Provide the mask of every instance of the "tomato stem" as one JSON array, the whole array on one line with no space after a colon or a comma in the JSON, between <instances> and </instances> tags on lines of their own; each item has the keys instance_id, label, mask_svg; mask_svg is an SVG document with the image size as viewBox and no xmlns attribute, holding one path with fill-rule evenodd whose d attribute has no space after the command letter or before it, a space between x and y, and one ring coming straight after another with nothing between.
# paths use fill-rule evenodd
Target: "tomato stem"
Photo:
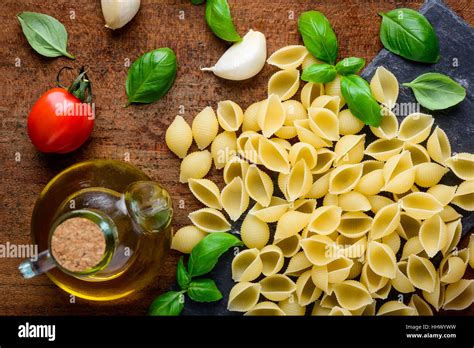
<instances>
[{"instance_id":1,"label":"tomato stem","mask_svg":"<svg viewBox=\"0 0 474 348\"><path fill-rule=\"evenodd\" d=\"M67 66L60 69L57 76L57 82L58 86L62 88L67 89L69 93L70 93L82 101L88 103L90 103L92 99L92 90L91 83L83 66L79 71L79 74L71 84L69 87L63 86L60 81L60 76L63 70L72 70L72 68Z\"/></svg>"}]
</instances>

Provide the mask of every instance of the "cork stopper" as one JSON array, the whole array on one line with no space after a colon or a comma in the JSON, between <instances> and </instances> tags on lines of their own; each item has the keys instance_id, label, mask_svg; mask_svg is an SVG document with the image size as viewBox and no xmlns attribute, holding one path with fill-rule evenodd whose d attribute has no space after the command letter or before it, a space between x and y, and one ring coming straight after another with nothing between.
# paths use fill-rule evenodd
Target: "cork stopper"
<instances>
[{"instance_id":1,"label":"cork stopper","mask_svg":"<svg viewBox=\"0 0 474 348\"><path fill-rule=\"evenodd\" d=\"M104 256L106 245L106 241L103 232L99 226L88 219L80 217L76 217L65 220L55 230L52 236L51 243L51 249L54 258L60 266L67 270L74 272L84 272L94 267L101 261Z\"/></svg>"}]
</instances>

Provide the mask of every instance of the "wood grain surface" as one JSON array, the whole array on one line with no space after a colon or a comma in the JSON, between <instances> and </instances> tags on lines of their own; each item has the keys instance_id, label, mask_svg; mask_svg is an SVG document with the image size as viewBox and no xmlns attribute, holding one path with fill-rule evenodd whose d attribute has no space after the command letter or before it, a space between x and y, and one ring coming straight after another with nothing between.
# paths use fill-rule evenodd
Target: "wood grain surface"
<instances>
[{"instance_id":1,"label":"wood grain surface","mask_svg":"<svg viewBox=\"0 0 474 348\"><path fill-rule=\"evenodd\" d=\"M189 122L199 110L208 105L215 107L218 100L232 99L244 107L265 97L268 78L276 69L267 65L257 77L245 82L229 82L200 71L200 67L212 65L226 49L227 45L212 34L204 22L204 6L192 6L189 0L143 0L139 14L124 28L114 32L105 28L99 0L4 0L0 18L0 75L3 81L0 93L0 243L26 244L30 242L29 225L33 206L38 195L49 180L66 167L84 160L102 158L128 160L168 188L173 197L176 209L175 228L188 224L187 215L190 210L200 207L185 185L178 183L179 160L168 151L164 143L164 132L177 113L184 111L184 116ZM376 13L399 7L418 8L423 1L399 1L365 0L355 1L229 0L238 31L243 35L250 28L265 32L269 54L284 45L302 43L297 28L297 17L301 11L316 9L325 13L333 26L340 44L339 57L358 56L370 61L382 47L378 37L380 18ZM26 122L30 108L39 96L54 85L57 71L65 65L78 68L82 65L89 66L97 115L95 128L89 141L76 152L62 156L42 154L35 150L27 137ZM125 299L107 303L98 303L77 299L75 303L70 303L68 294L53 285L45 275L24 281L17 270L20 259L0 259L0 315L144 315L154 297L169 289L175 282L174 272L179 253L171 252L161 272L161 276L149 287ZM179 67L176 82L166 97L150 105L139 105L123 108L126 98L124 85L129 63L149 50L167 46L176 51ZM69 34L68 51L78 57L74 62L63 57L54 59L44 58L31 49L22 33L16 14L22 11L34 11L52 15L65 25ZM448 4L469 23L474 23L474 6L471 0L449 0ZM222 180L217 172L213 172L210 178Z\"/></svg>"}]
</instances>

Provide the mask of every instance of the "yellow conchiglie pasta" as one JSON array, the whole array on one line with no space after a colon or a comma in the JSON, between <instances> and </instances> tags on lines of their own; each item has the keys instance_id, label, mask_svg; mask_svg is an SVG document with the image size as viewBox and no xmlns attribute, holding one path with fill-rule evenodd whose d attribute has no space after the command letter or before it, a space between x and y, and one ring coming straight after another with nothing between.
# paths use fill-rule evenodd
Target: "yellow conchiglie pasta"
<instances>
[{"instance_id":1,"label":"yellow conchiglie pasta","mask_svg":"<svg viewBox=\"0 0 474 348\"><path fill-rule=\"evenodd\" d=\"M192 131L194 139L199 149L201 150L209 146L217 135L219 126L214 110L210 107L206 107L195 117L192 123Z\"/></svg>"},{"instance_id":2,"label":"yellow conchiglie pasta","mask_svg":"<svg viewBox=\"0 0 474 348\"><path fill-rule=\"evenodd\" d=\"M359 282L352 280L347 280L339 284L335 284L333 288L336 297L340 305L344 308L351 310L356 310L369 304L373 302L373 300L370 294L364 285Z\"/></svg>"},{"instance_id":3,"label":"yellow conchiglie pasta","mask_svg":"<svg viewBox=\"0 0 474 348\"><path fill-rule=\"evenodd\" d=\"M275 233L275 239L281 239L289 237L298 233L306 227L310 221L311 215L303 213L296 211L288 211L279 219L277 225Z\"/></svg>"},{"instance_id":4,"label":"yellow conchiglie pasta","mask_svg":"<svg viewBox=\"0 0 474 348\"><path fill-rule=\"evenodd\" d=\"M335 153L332 151L326 148L321 148L317 150L318 160L316 165L312 170L313 174L319 174L327 172L329 169L333 164L336 157Z\"/></svg>"},{"instance_id":5,"label":"yellow conchiglie pasta","mask_svg":"<svg viewBox=\"0 0 474 348\"><path fill-rule=\"evenodd\" d=\"M451 156L451 146L448 138L446 134L442 129L437 126L431 135L428 139L427 144L427 150L431 158L435 161L439 163L444 165L445 161Z\"/></svg>"},{"instance_id":6,"label":"yellow conchiglie pasta","mask_svg":"<svg viewBox=\"0 0 474 348\"><path fill-rule=\"evenodd\" d=\"M339 139L339 121L337 116L334 112L330 110L325 108L315 107L311 107L308 109L308 113L310 124L310 126L314 133L324 139L332 141Z\"/></svg>"},{"instance_id":7,"label":"yellow conchiglie pasta","mask_svg":"<svg viewBox=\"0 0 474 348\"><path fill-rule=\"evenodd\" d=\"M362 175L363 168L363 164L359 163L360 164L352 164L342 165L334 169L331 173L329 180L329 192L333 194L340 194L348 192L354 188L357 184Z\"/></svg>"},{"instance_id":8,"label":"yellow conchiglie pasta","mask_svg":"<svg viewBox=\"0 0 474 348\"><path fill-rule=\"evenodd\" d=\"M271 140L262 137L259 143L258 154L260 159L262 163L267 169L284 174L288 174L290 171L289 154L282 146L275 142Z\"/></svg>"},{"instance_id":9,"label":"yellow conchiglie pasta","mask_svg":"<svg viewBox=\"0 0 474 348\"><path fill-rule=\"evenodd\" d=\"M194 226L186 226L181 228L177 231L173 237L171 245L171 249L177 250L183 253L187 254L191 253L192 249L208 234Z\"/></svg>"},{"instance_id":10,"label":"yellow conchiglie pasta","mask_svg":"<svg viewBox=\"0 0 474 348\"><path fill-rule=\"evenodd\" d=\"M291 148L289 152L289 158L290 162L294 167L299 160L304 160L309 168L309 169L313 169L316 165L318 160L318 155L316 149L308 143L299 142L294 144Z\"/></svg>"},{"instance_id":11,"label":"yellow conchiglie pasta","mask_svg":"<svg viewBox=\"0 0 474 348\"><path fill-rule=\"evenodd\" d=\"M338 115L339 123L339 133L342 135L347 135L356 134L362 130L365 124L359 119L353 115L349 109L345 109L340 111Z\"/></svg>"},{"instance_id":12,"label":"yellow conchiglie pasta","mask_svg":"<svg viewBox=\"0 0 474 348\"><path fill-rule=\"evenodd\" d=\"M307 258L303 251L298 252L298 253L291 257L287 267L285 271L285 274L289 276L299 276L306 271L311 268L312 268L312 264Z\"/></svg>"},{"instance_id":13,"label":"yellow conchiglie pasta","mask_svg":"<svg viewBox=\"0 0 474 348\"><path fill-rule=\"evenodd\" d=\"M365 150L365 154L376 159L380 161L386 161L398 154L403 150L404 144L401 140L395 138L390 140L386 139L379 139L369 144Z\"/></svg>"},{"instance_id":14,"label":"yellow conchiglie pasta","mask_svg":"<svg viewBox=\"0 0 474 348\"><path fill-rule=\"evenodd\" d=\"M225 217L220 211L210 208L203 208L189 214L189 218L194 225L200 229L207 232L223 232L228 231L232 228Z\"/></svg>"},{"instance_id":15,"label":"yellow conchiglie pasta","mask_svg":"<svg viewBox=\"0 0 474 348\"><path fill-rule=\"evenodd\" d=\"M247 316L282 316L286 315L284 311L275 303L268 301L264 301L260 303L259 303L255 306L243 315Z\"/></svg>"},{"instance_id":16,"label":"yellow conchiglie pasta","mask_svg":"<svg viewBox=\"0 0 474 348\"><path fill-rule=\"evenodd\" d=\"M220 202L220 191L216 184L210 180L206 179L189 179L188 181L189 187L194 196L201 202L207 206L211 208L219 209L223 208Z\"/></svg>"},{"instance_id":17,"label":"yellow conchiglie pasta","mask_svg":"<svg viewBox=\"0 0 474 348\"><path fill-rule=\"evenodd\" d=\"M286 200L278 197L272 197L270 203L268 207L264 207L258 203L250 210L249 214L255 215L257 217L261 220L269 223L278 221L281 216L287 211L289 206Z\"/></svg>"},{"instance_id":18,"label":"yellow conchiglie pasta","mask_svg":"<svg viewBox=\"0 0 474 348\"><path fill-rule=\"evenodd\" d=\"M257 283L244 282L240 282L235 285L231 290L229 294L228 309L232 311L246 312L254 308L257 303L259 299L261 286Z\"/></svg>"},{"instance_id":19,"label":"yellow conchiglie pasta","mask_svg":"<svg viewBox=\"0 0 474 348\"><path fill-rule=\"evenodd\" d=\"M362 212L349 212L342 215L337 231L342 235L349 238L357 238L361 237L367 233L370 229L372 224L372 218L364 213Z\"/></svg>"},{"instance_id":20,"label":"yellow conchiglie pasta","mask_svg":"<svg viewBox=\"0 0 474 348\"><path fill-rule=\"evenodd\" d=\"M287 183L286 190L290 201L296 200L297 198L305 196L310 190L312 186L312 181L313 177L310 169L305 161L301 159L295 165L290 171Z\"/></svg>"},{"instance_id":21,"label":"yellow conchiglie pasta","mask_svg":"<svg viewBox=\"0 0 474 348\"><path fill-rule=\"evenodd\" d=\"M180 158L184 158L191 145L193 140L193 136L191 128L182 116L177 116L174 120L170 125L167 130L165 136L165 140L168 147L172 152Z\"/></svg>"},{"instance_id":22,"label":"yellow conchiglie pasta","mask_svg":"<svg viewBox=\"0 0 474 348\"><path fill-rule=\"evenodd\" d=\"M331 141L321 138L318 134L314 133L310 126L310 122L309 119L304 119L300 120L294 120L294 126L296 130L298 139L302 142L308 143L318 150L326 146L331 146Z\"/></svg>"},{"instance_id":23,"label":"yellow conchiglie pasta","mask_svg":"<svg viewBox=\"0 0 474 348\"><path fill-rule=\"evenodd\" d=\"M335 206L324 206L316 209L312 215L308 227L309 231L316 233L320 235L328 235L335 231L339 225L341 220L342 208Z\"/></svg>"},{"instance_id":24,"label":"yellow conchiglie pasta","mask_svg":"<svg viewBox=\"0 0 474 348\"><path fill-rule=\"evenodd\" d=\"M443 305L443 309L448 310L461 310L467 308L473 304L474 298L474 281L471 279L462 279L455 283L448 285L445 292L445 296Z\"/></svg>"},{"instance_id":25,"label":"yellow conchiglie pasta","mask_svg":"<svg viewBox=\"0 0 474 348\"><path fill-rule=\"evenodd\" d=\"M272 245L266 245L260 252L260 257L262 261L263 265L262 273L267 277L275 274L279 272L282 268L284 264L284 256L282 250L278 246Z\"/></svg>"},{"instance_id":26,"label":"yellow conchiglie pasta","mask_svg":"<svg viewBox=\"0 0 474 348\"><path fill-rule=\"evenodd\" d=\"M251 214L247 214L245 218L242 223L240 232L242 241L246 247L250 248L254 248L261 249L268 244L269 239L270 235L270 231L268 225L263 221L259 219L255 216Z\"/></svg>"},{"instance_id":27,"label":"yellow conchiglie pasta","mask_svg":"<svg viewBox=\"0 0 474 348\"><path fill-rule=\"evenodd\" d=\"M395 278L397 269L396 259L392 249L386 245L375 241L371 241L368 245L367 250L367 259L369 267L377 274L383 277L391 279Z\"/></svg>"},{"instance_id":28,"label":"yellow conchiglie pasta","mask_svg":"<svg viewBox=\"0 0 474 348\"><path fill-rule=\"evenodd\" d=\"M239 177L245 179L246 174L249 167L249 163L237 156L233 156L225 165L223 173L223 179L226 184L230 183L235 177Z\"/></svg>"},{"instance_id":29,"label":"yellow conchiglie pasta","mask_svg":"<svg viewBox=\"0 0 474 348\"><path fill-rule=\"evenodd\" d=\"M406 305L401 302L397 301L387 301L380 307L377 313L377 316L413 316L417 314L416 309L412 307Z\"/></svg>"},{"instance_id":30,"label":"yellow conchiglie pasta","mask_svg":"<svg viewBox=\"0 0 474 348\"><path fill-rule=\"evenodd\" d=\"M385 183L383 173L383 167L384 163L379 161L374 161L371 160L363 162L363 172L361 177L354 189L354 190L359 192L367 196L375 195L380 192L383 187Z\"/></svg>"},{"instance_id":31,"label":"yellow conchiglie pasta","mask_svg":"<svg viewBox=\"0 0 474 348\"><path fill-rule=\"evenodd\" d=\"M296 300L290 296L289 298L279 302L278 303L279 308L284 311L286 315L291 316L304 316L306 311L306 307L305 306L301 306Z\"/></svg>"},{"instance_id":32,"label":"yellow conchiglie pasta","mask_svg":"<svg viewBox=\"0 0 474 348\"><path fill-rule=\"evenodd\" d=\"M180 170L180 177L179 181L182 183L187 183L189 179L200 179L206 176L210 169L212 164L212 160L211 153L206 150L191 153L184 158L181 163Z\"/></svg>"},{"instance_id":33,"label":"yellow conchiglie pasta","mask_svg":"<svg viewBox=\"0 0 474 348\"><path fill-rule=\"evenodd\" d=\"M407 262L405 261L401 261L397 263L397 270L395 278L391 279L391 283L394 289L395 288L398 292L403 293L408 293L416 291L407 276Z\"/></svg>"},{"instance_id":34,"label":"yellow conchiglie pasta","mask_svg":"<svg viewBox=\"0 0 474 348\"><path fill-rule=\"evenodd\" d=\"M263 264L260 258L258 249L255 248L251 249L247 249L242 251L234 257L231 268L232 270L232 280L239 282L246 281L250 281L254 280L259 277L263 269Z\"/></svg>"},{"instance_id":35,"label":"yellow conchiglie pasta","mask_svg":"<svg viewBox=\"0 0 474 348\"><path fill-rule=\"evenodd\" d=\"M394 113L390 110L386 108L383 108L382 111L383 112L381 120L379 127L370 126L372 133L379 138L384 139L391 139L395 138L398 134L398 120Z\"/></svg>"},{"instance_id":36,"label":"yellow conchiglie pasta","mask_svg":"<svg viewBox=\"0 0 474 348\"><path fill-rule=\"evenodd\" d=\"M408 258L407 271L407 275L412 284L417 288L428 292L432 292L435 288L436 278L437 273L432 263L426 258L415 255L410 255Z\"/></svg>"},{"instance_id":37,"label":"yellow conchiglie pasta","mask_svg":"<svg viewBox=\"0 0 474 348\"><path fill-rule=\"evenodd\" d=\"M420 192L416 192L409 194L401 199L401 206L407 214L415 219L427 219L438 213L442 211L443 207L441 203L438 200L428 193Z\"/></svg>"},{"instance_id":38,"label":"yellow conchiglie pasta","mask_svg":"<svg viewBox=\"0 0 474 348\"><path fill-rule=\"evenodd\" d=\"M296 284L296 294L298 302L301 306L305 306L309 304L314 302L320 296L322 292L318 287L316 287L312 280L311 275L311 270L308 270L298 277Z\"/></svg>"},{"instance_id":39,"label":"yellow conchiglie pasta","mask_svg":"<svg viewBox=\"0 0 474 348\"><path fill-rule=\"evenodd\" d=\"M272 197L273 191L273 184L272 180L269 175L259 169L258 169L256 165L250 165L246 173L245 178L245 188L250 197L259 203L264 207L267 207L270 203Z\"/></svg>"},{"instance_id":40,"label":"yellow conchiglie pasta","mask_svg":"<svg viewBox=\"0 0 474 348\"><path fill-rule=\"evenodd\" d=\"M314 235L310 237L300 241L301 245L306 256L313 264L319 266L323 266L338 258L337 247L336 243L327 236L319 235Z\"/></svg>"},{"instance_id":41,"label":"yellow conchiglie pasta","mask_svg":"<svg viewBox=\"0 0 474 348\"><path fill-rule=\"evenodd\" d=\"M370 87L373 95L377 101L385 105L391 110L395 104L398 97L399 89L397 78L388 70L382 66L377 68L375 73L370 82Z\"/></svg>"},{"instance_id":42,"label":"yellow conchiglie pasta","mask_svg":"<svg viewBox=\"0 0 474 348\"><path fill-rule=\"evenodd\" d=\"M296 69L290 69L286 70L282 70L272 75L272 76L268 82L268 95L276 94L281 100L285 100L289 99L296 93L299 88L300 82L300 72Z\"/></svg>"},{"instance_id":43,"label":"yellow conchiglie pasta","mask_svg":"<svg viewBox=\"0 0 474 348\"><path fill-rule=\"evenodd\" d=\"M307 117L307 113L306 109L301 102L300 102L296 100L287 100L282 103L285 111L285 118L284 125L289 126L294 126L294 122L295 120L299 120L306 119Z\"/></svg>"},{"instance_id":44,"label":"yellow conchiglie pasta","mask_svg":"<svg viewBox=\"0 0 474 348\"><path fill-rule=\"evenodd\" d=\"M470 211L474 211L474 179L469 181L465 181L460 184L457 189L454 197L452 203L465 210Z\"/></svg>"},{"instance_id":45,"label":"yellow conchiglie pasta","mask_svg":"<svg viewBox=\"0 0 474 348\"><path fill-rule=\"evenodd\" d=\"M451 255L442 260L439 267L440 275L440 281L448 284L457 282L461 279L464 274L466 270L467 266L461 258L457 256Z\"/></svg>"},{"instance_id":46,"label":"yellow conchiglie pasta","mask_svg":"<svg viewBox=\"0 0 474 348\"><path fill-rule=\"evenodd\" d=\"M474 154L468 153L459 153L455 155L446 159L445 164L453 171L455 175L461 179L466 180L474 180Z\"/></svg>"},{"instance_id":47,"label":"yellow conchiglie pasta","mask_svg":"<svg viewBox=\"0 0 474 348\"><path fill-rule=\"evenodd\" d=\"M415 181L416 173L416 169L413 165L409 151L404 151L399 155L394 156L388 160L384 166L383 171L384 178L385 184L383 190L394 193L399 194L403 193L409 190L413 185Z\"/></svg>"},{"instance_id":48,"label":"yellow conchiglie pasta","mask_svg":"<svg viewBox=\"0 0 474 348\"><path fill-rule=\"evenodd\" d=\"M426 220L422 223L419 234L420 243L429 257L434 257L438 252L442 250L448 241L448 234L446 226L439 215L437 214Z\"/></svg>"},{"instance_id":49,"label":"yellow conchiglie pasta","mask_svg":"<svg viewBox=\"0 0 474 348\"><path fill-rule=\"evenodd\" d=\"M430 187L436 185L448 171L448 169L436 163L430 162L426 162L417 165L416 168L415 180L415 184L421 187Z\"/></svg>"},{"instance_id":50,"label":"yellow conchiglie pasta","mask_svg":"<svg viewBox=\"0 0 474 348\"><path fill-rule=\"evenodd\" d=\"M379 239L387 236L397 229L400 223L400 208L398 203L394 203L386 206L382 208L375 214L371 228L370 236L374 239Z\"/></svg>"},{"instance_id":51,"label":"yellow conchiglie pasta","mask_svg":"<svg viewBox=\"0 0 474 348\"><path fill-rule=\"evenodd\" d=\"M217 118L219 123L224 130L232 132L237 131L240 127L243 121L243 112L239 105L232 101L226 100L227 101L222 101L218 103L217 114Z\"/></svg>"},{"instance_id":52,"label":"yellow conchiglie pasta","mask_svg":"<svg viewBox=\"0 0 474 348\"><path fill-rule=\"evenodd\" d=\"M341 77L338 73L335 78L334 80L329 82L324 85L324 90L325 94L332 96L339 96L340 98L340 107L344 106L345 104L345 100L343 96L342 97L341 86Z\"/></svg>"},{"instance_id":53,"label":"yellow conchiglie pasta","mask_svg":"<svg viewBox=\"0 0 474 348\"><path fill-rule=\"evenodd\" d=\"M312 102L310 107L315 108L313 107L325 108L330 110L337 115L339 114L340 106L340 97L338 96L323 95L318 97Z\"/></svg>"},{"instance_id":54,"label":"yellow conchiglie pasta","mask_svg":"<svg viewBox=\"0 0 474 348\"><path fill-rule=\"evenodd\" d=\"M261 130L263 135L268 138L280 129L283 125L286 117L284 108L282 104L279 96L275 94L270 94L268 98L260 103L257 118L258 124Z\"/></svg>"},{"instance_id":55,"label":"yellow conchiglie pasta","mask_svg":"<svg viewBox=\"0 0 474 348\"><path fill-rule=\"evenodd\" d=\"M431 131L431 128L434 122L433 116L427 114L419 113L412 113L404 118L401 123L398 138L403 141L417 144L422 142L427 139Z\"/></svg>"},{"instance_id":56,"label":"yellow conchiglie pasta","mask_svg":"<svg viewBox=\"0 0 474 348\"><path fill-rule=\"evenodd\" d=\"M256 132L260 130L260 127L258 123L258 112L260 107L261 101L260 102L256 102L250 105L245 111L243 116L242 131L243 132L250 131L254 131Z\"/></svg>"},{"instance_id":57,"label":"yellow conchiglie pasta","mask_svg":"<svg viewBox=\"0 0 474 348\"><path fill-rule=\"evenodd\" d=\"M451 202L451 201L454 197L457 187L458 186L451 186L439 184L434 186L433 186L428 189L427 192L434 196L443 206L445 206Z\"/></svg>"},{"instance_id":58,"label":"yellow conchiglie pasta","mask_svg":"<svg viewBox=\"0 0 474 348\"><path fill-rule=\"evenodd\" d=\"M319 83L317 83L307 82L301 91L301 102L306 109L310 107L311 104L317 97L325 94L324 85Z\"/></svg>"},{"instance_id":59,"label":"yellow conchiglie pasta","mask_svg":"<svg viewBox=\"0 0 474 348\"><path fill-rule=\"evenodd\" d=\"M296 290L296 284L288 277L284 275L280 274L273 274L275 275L268 276L259 282L261 286L261 294L266 298L272 301L280 301L290 297L292 293Z\"/></svg>"},{"instance_id":60,"label":"yellow conchiglie pasta","mask_svg":"<svg viewBox=\"0 0 474 348\"><path fill-rule=\"evenodd\" d=\"M305 195L306 198L310 198L317 199L324 197L328 192L329 188L329 178L330 172L327 173L322 175L317 176L313 183L311 188L309 192Z\"/></svg>"},{"instance_id":61,"label":"yellow conchiglie pasta","mask_svg":"<svg viewBox=\"0 0 474 348\"><path fill-rule=\"evenodd\" d=\"M344 211L370 211L371 207L369 200L364 195L359 192L355 191L352 191L345 193L338 196L338 204L340 208Z\"/></svg>"},{"instance_id":62,"label":"yellow conchiglie pasta","mask_svg":"<svg viewBox=\"0 0 474 348\"><path fill-rule=\"evenodd\" d=\"M266 63L276 66L281 69L294 69L300 66L305 58L308 54L308 50L304 46L300 45L290 45L281 48L273 53L268 59Z\"/></svg>"},{"instance_id":63,"label":"yellow conchiglie pasta","mask_svg":"<svg viewBox=\"0 0 474 348\"><path fill-rule=\"evenodd\" d=\"M418 315L423 316L432 316L433 314L431 308L428 303L424 301L421 297L416 294L413 294L410 301L409 306L415 309Z\"/></svg>"},{"instance_id":64,"label":"yellow conchiglie pasta","mask_svg":"<svg viewBox=\"0 0 474 348\"><path fill-rule=\"evenodd\" d=\"M414 166L415 166L419 164L430 162L430 158L428 153L426 149L421 145L417 144L405 143L403 149L410 152L411 158Z\"/></svg>"},{"instance_id":65,"label":"yellow conchiglie pasta","mask_svg":"<svg viewBox=\"0 0 474 348\"><path fill-rule=\"evenodd\" d=\"M365 135L347 135L340 138L335 145L334 150L336 157L334 165L338 166L342 164L352 164L359 163L363 159L364 155Z\"/></svg>"},{"instance_id":66,"label":"yellow conchiglie pasta","mask_svg":"<svg viewBox=\"0 0 474 348\"><path fill-rule=\"evenodd\" d=\"M232 220L236 221L248 207L249 203L249 196L240 177L236 177L228 184L223 188L221 195L221 202L222 206Z\"/></svg>"},{"instance_id":67,"label":"yellow conchiglie pasta","mask_svg":"<svg viewBox=\"0 0 474 348\"><path fill-rule=\"evenodd\" d=\"M211 152L214 162L216 169L222 169L229 160L231 158L235 156L237 149L237 143L236 134L233 132L225 131L216 136L216 137L213 141L211 147Z\"/></svg>"}]
</instances>

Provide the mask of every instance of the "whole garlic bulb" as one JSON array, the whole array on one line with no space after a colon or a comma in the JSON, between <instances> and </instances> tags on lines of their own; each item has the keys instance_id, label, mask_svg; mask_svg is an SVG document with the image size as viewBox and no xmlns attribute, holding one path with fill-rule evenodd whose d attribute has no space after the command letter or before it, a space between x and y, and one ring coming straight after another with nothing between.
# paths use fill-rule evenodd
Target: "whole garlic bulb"
<instances>
[{"instance_id":1,"label":"whole garlic bulb","mask_svg":"<svg viewBox=\"0 0 474 348\"><path fill-rule=\"evenodd\" d=\"M138 11L140 7L140 0L101 0L101 5L104 18L106 23L105 27L112 29L117 29L121 28L131 21Z\"/></svg>"},{"instance_id":2,"label":"whole garlic bulb","mask_svg":"<svg viewBox=\"0 0 474 348\"><path fill-rule=\"evenodd\" d=\"M225 52L213 67L207 68L202 68L203 71L211 71L216 75L222 78L230 80L244 80L252 77L259 73L265 65L267 54L266 43L266 39L263 33L256 31L250 30L243 38L241 41L234 44Z\"/></svg>"}]
</instances>

